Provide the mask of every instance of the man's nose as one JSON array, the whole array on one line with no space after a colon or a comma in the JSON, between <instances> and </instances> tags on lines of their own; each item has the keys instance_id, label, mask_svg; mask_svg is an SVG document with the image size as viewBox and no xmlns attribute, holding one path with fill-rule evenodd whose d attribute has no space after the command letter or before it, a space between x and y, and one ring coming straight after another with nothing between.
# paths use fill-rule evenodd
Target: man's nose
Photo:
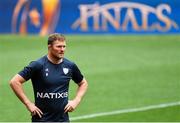
<instances>
[{"instance_id":1,"label":"man's nose","mask_svg":"<svg viewBox=\"0 0 180 123\"><path fill-rule=\"evenodd\" d=\"M63 47L61 47L60 50L63 51L66 49Z\"/></svg>"}]
</instances>

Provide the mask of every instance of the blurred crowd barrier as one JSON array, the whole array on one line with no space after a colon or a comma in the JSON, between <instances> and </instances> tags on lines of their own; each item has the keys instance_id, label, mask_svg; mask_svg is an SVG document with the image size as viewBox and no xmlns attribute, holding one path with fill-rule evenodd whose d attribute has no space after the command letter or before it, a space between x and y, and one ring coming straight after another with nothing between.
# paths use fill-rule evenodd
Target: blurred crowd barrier
<instances>
[{"instance_id":1,"label":"blurred crowd barrier","mask_svg":"<svg viewBox=\"0 0 180 123\"><path fill-rule=\"evenodd\" d=\"M0 33L23 34L33 34L46 35L55 32L59 32L67 34L102 34L106 33L115 34L128 34L135 33L139 34L152 33L160 33L164 34L169 33L180 33L180 0L116 0L77 0L0 0Z\"/></svg>"}]
</instances>

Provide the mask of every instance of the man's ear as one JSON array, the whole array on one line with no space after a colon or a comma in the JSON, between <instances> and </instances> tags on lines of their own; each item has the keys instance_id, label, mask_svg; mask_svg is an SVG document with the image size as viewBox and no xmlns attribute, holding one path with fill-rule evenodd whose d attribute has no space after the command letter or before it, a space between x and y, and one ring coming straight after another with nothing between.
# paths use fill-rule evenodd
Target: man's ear
<instances>
[{"instance_id":1,"label":"man's ear","mask_svg":"<svg viewBox=\"0 0 180 123\"><path fill-rule=\"evenodd\" d=\"M48 44L48 49L52 48L51 47L51 44Z\"/></svg>"}]
</instances>

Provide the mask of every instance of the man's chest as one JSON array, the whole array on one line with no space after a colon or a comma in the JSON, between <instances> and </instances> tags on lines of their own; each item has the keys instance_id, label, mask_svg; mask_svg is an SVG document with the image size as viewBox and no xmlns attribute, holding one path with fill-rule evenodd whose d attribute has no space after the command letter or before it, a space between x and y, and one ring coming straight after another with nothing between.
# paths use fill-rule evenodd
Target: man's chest
<instances>
[{"instance_id":1,"label":"man's chest","mask_svg":"<svg viewBox=\"0 0 180 123\"><path fill-rule=\"evenodd\" d=\"M40 77L42 84L45 84L50 86L53 85L59 85L68 84L69 82L72 77L72 69L69 67L65 65L61 65L57 66L59 65L54 66L50 65L44 65L42 69L38 72L39 75L38 76Z\"/></svg>"}]
</instances>

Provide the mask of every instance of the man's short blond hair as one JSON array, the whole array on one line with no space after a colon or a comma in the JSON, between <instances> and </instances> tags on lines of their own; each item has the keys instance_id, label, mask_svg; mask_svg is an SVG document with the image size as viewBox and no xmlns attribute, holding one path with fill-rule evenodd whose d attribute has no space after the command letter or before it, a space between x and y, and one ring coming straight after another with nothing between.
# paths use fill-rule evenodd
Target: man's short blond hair
<instances>
[{"instance_id":1,"label":"man's short blond hair","mask_svg":"<svg viewBox=\"0 0 180 123\"><path fill-rule=\"evenodd\" d=\"M50 34L48 38L48 45L50 44L54 44L52 43L57 40L60 41L65 41L65 36L63 34L57 33L52 33L54 34Z\"/></svg>"}]
</instances>

